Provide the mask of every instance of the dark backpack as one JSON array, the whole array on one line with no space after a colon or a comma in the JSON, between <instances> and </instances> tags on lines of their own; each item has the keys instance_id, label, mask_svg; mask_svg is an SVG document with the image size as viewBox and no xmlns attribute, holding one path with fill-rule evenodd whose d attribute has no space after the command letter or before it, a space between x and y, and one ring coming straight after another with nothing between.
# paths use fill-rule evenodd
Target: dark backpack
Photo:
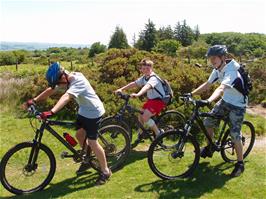
<instances>
[{"instance_id":1,"label":"dark backpack","mask_svg":"<svg viewBox=\"0 0 266 199\"><path fill-rule=\"evenodd\" d=\"M166 105L170 105L173 101L173 91L171 87L169 82L165 79L162 79L160 78L156 75L151 75L149 78L153 76L155 76L161 83L165 93L165 97L163 97L163 95L159 90L154 87L154 88L158 94L162 97L162 99Z\"/></svg>"},{"instance_id":2,"label":"dark backpack","mask_svg":"<svg viewBox=\"0 0 266 199\"><path fill-rule=\"evenodd\" d=\"M252 82L252 81L249 74L247 70L245 70L245 66L244 64L240 64L240 66L238 70L238 71L242 78L243 82L241 80L241 83L237 83L237 81L233 83L233 87L239 91L244 97L246 102L246 99L253 87Z\"/></svg>"}]
</instances>

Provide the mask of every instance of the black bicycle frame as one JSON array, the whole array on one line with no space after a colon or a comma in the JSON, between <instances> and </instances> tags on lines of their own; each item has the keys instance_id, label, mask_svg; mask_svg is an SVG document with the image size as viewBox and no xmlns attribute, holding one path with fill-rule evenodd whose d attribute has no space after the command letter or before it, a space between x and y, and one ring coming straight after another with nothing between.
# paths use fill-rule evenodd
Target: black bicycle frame
<instances>
[{"instance_id":1,"label":"black bicycle frame","mask_svg":"<svg viewBox=\"0 0 266 199\"><path fill-rule=\"evenodd\" d=\"M206 138L208 139L209 143L211 143L215 146L220 145L220 144L222 137L222 136L225 131L226 125L227 125L227 121L222 117L218 116L214 116L209 113L199 112L199 106L196 106L194 109L193 113L191 117L186 123L184 129L186 136L190 131L191 127L194 122L195 121L196 121L200 128L203 132ZM205 127L201 118L202 117L211 117L225 121L219 135L219 137L217 141L217 143L214 143L211 137L208 133L206 128Z\"/></svg>"},{"instance_id":2,"label":"black bicycle frame","mask_svg":"<svg viewBox=\"0 0 266 199\"><path fill-rule=\"evenodd\" d=\"M115 116L118 119L122 119L124 114L125 114L126 111L132 116L137 123L137 126L143 130L141 131L147 131L147 128L146 130L142 123L140 123L136 115L134 114L135 112L138 113L142 114L143 113L142 111L138 109L133 107L134 106L129 105L129 99L130 98L126 99L124 105L120 109Z\"/></svg>"},{"instance_id":3,"label":"black bicycle frame","mask_svg":"<svg viewBox=\"0 0 266 199\"><path fill-rule=\"evenodd\" d=\"M73 155L68 157L78 156L79 154L67 141L54 130L51 126L51 125L66 126L74 126L75 123L73 122L58 121L52 120L45 120L47 121L43 121L40 128L35 131L37 131L35 137L36 138L32 141L35 143L41 143L42 135L43 137L44 130L46 130L49 132L58 140L68 149L73 153Z\"/></svg>"}]
</instances>

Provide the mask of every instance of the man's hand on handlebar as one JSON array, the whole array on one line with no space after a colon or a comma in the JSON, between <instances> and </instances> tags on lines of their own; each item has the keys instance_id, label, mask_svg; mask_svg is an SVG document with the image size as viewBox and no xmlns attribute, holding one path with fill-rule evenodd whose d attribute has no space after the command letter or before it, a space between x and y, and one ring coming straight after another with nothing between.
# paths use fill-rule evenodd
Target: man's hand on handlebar
<instances>
[{"instance_id":1,"label":"man's hand on handlebar","mask_svg":"<svg viewBox=\"0 0 266 199\"><path fill-rule=\"evenodd\" d=\"M48 111L40 113L37 117L39 120L45 120L55 114L51 111Z\"/></svg>"},{"instance_id":2,"label":"man's hand on handlebar","mask_svg":"<svg viewBox=\"0 0 266 199\"><path fill-rule=\"evenodd\" d=\"M118 89L113 92L116 94L122 93L122 89Z\"/></svg>"},{"instance_id":3,"label":"man's hand on handlebar","mask_svg":"<svg viewBox=\"0 0 266 199\"><path fill-rule=\"evenodd\" d=\"M129 95L131 96L129 97L135 98L139 97L139 94L135 93L133 93Z\"/></svg>"}]
</instances>

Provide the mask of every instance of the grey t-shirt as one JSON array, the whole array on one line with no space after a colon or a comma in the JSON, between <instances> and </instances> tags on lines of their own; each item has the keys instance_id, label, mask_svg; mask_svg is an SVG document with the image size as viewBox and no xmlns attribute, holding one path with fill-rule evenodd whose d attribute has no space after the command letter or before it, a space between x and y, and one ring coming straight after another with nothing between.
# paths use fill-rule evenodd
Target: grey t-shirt
<instances>
[{"instance_id":1,"label":"grey t-shirt","mask_svg":"<svg viewBox=\"0 0 266 199\"><path fill-rule=\"evenodd\" d=\"M74 77L70 84L69 88L66 92L73 95L75 99L79 106L78 114L88 118L97 118L102 116L105 112L105 110L103 104L91 86L89 82L84 76L82 73L76 72L69 74Z\"/></svg>"},{"instance_id":2,"label":"grey t-shirt","mask_svg":"<svg viewBox=\"0 0 266 199\"><path fill-rule=\"evenodd\" d=\"M234 59L227 64L225 66L221 71L214 69L211 74L208 80L208 82L212 84L218 81L219 83L229 86L225 90L223 94L222 99L226 102L239 107L246 107L248 99L245 103L244 97L238 90L233 87L233 85L237 78L241 79L241 81L243 81L241 76L238 71L238 69L240 66Z\"/></svg>"},{"instance_id":3,"label":"grey t-shirt","mask_svg":"<svg viewBox=\"0 0 266 199\"><path fill-rule=\"evenodd\" d=\"M143 76L137 79L135 82L139 87L141 87L147 84L150 84L152 88L147 91L147 98L150 99L162 98L162 96L153 88L156 88L165 98L165 92L162 85L161 81L157 78L159 78L153 71L150 76L150 77Z\"/></svg>"}]
</instances>

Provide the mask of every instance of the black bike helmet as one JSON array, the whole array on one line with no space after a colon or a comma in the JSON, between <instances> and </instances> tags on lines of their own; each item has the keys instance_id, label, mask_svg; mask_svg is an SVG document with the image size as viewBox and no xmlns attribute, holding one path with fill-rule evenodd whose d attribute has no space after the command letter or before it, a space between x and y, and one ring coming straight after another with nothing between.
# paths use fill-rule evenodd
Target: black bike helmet
<instances>
[{"instance_id":1,"label":"black bike helmet","mask_svg":"<svg viewBox=\"0 0 266 199\"><path fill-rule=\"evenodd\" d=\"M211 47L210 47L207 52L206 55L206 57L215 56L222 56L227 54L227 47L224 45L215 45Z\"/></svg>"}]
</instances>

